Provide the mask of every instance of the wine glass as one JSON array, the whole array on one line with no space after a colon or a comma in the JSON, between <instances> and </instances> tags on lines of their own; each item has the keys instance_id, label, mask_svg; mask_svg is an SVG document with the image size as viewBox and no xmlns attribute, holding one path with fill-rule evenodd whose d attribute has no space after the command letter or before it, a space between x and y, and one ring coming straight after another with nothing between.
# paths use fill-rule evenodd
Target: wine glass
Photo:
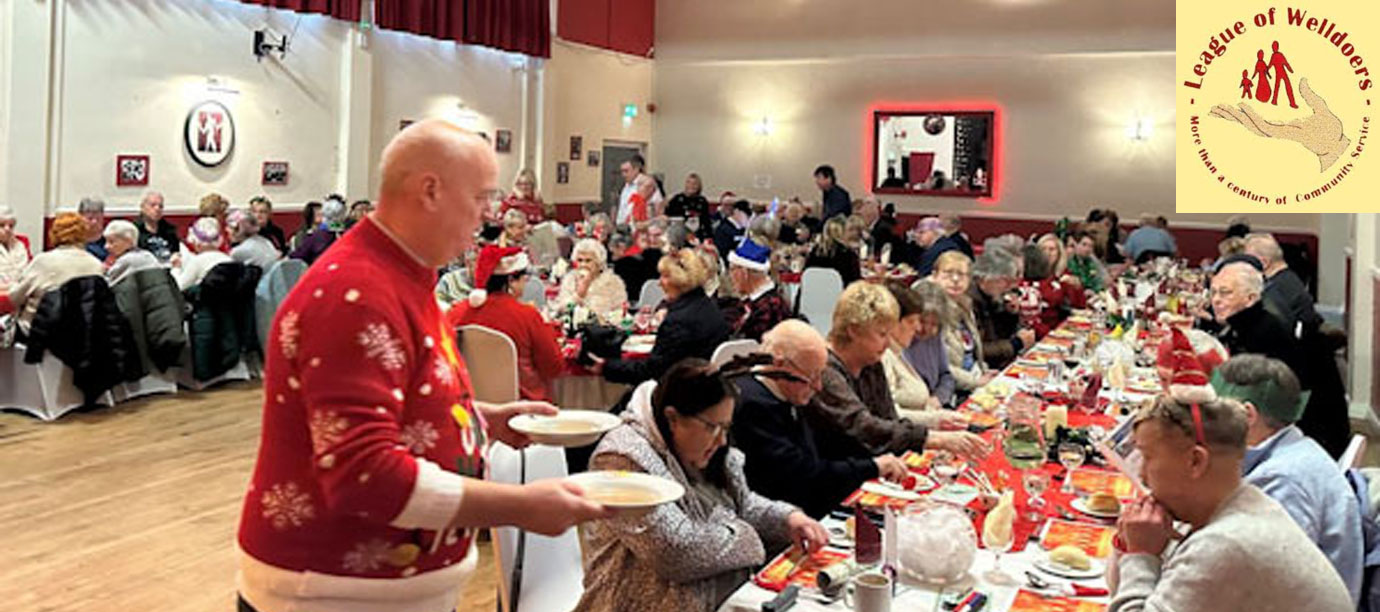
<instances>
[{"instance_id":1,"label":"wine glass","mask_svg":"<svg viewBox=\"0 0 1380 612\"><path fill-rule=\"evenodd\" d=\"M1022 484L1028 496L1027 506L1028 510L1026 517L1030 522L1037 522L1043 518L1043 511L1036 511L1045 507L1046 503L1042 496L1049 484L1049 474L1039 467L1033 469L1025 470L1022 475Z\"/></svg>"},{"instance_id":2,"label":"wine glass","mask_svg":"<svg viewBox=\"0 0 1380 612\"><path fill-rule=\"evenodd\" d=\"M1059 462L1070 472L1082 466L1086 459L1086 453L1083 445L1071 442L1060 443L1057 451Z\"/></svg>"},{"instance_id":3,"label":"wine glass","mask_svg":"<svg viewBox=\"0 0 1380 612\"><path fill-rule=\"evenodd\" d=\"M992 568L982 576L986 582L996 585L1014 585L1016 581L1015 577L1001 569L1000 562L1003 554L1008 552L1013 548L1015 536L1014 531L1014 525L1009 526L1002 534L1000 530L991 529L986 521L984 521L983 538L983 546L994 553L995 557ZM988 520L992 518L989 513Z\"/></svg>"}]
</instances>

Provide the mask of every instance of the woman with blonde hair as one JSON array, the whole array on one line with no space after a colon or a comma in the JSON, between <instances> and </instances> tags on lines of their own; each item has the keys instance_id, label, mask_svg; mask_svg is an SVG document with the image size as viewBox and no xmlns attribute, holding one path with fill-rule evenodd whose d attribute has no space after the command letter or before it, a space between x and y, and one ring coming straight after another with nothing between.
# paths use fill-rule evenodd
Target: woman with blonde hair
<instances>
[{"instance_id":1,"label":"woman with blonde hair","mask_svg":"<svg viewBox=\"0 0 1380 612\"><path fill-rule=\"evenodd\" d=\"M846 288L836 304L828 337L828 364L820 376L819 391L802 413L811 426L821 455L834 458L871 457L887 453L898 455L909 450L920 452L927 448L948 450L974 460L982 459L990 450L982 439L970 433L932 431L924 424L901 418L890 390L882 360L891 343L890 333L899 321L900 307L890 292L880 284L856 282Z\"/></svg>"},{"instance_id":2,"label":"woman with blonde hair","mask_svg":"<svg viewBox=\"0 0 1380 612\"><path fill-rule=\"evenodd\" d=\"M1044 254L1051 267L1052 276L1057 279L1063 277L1067 274L1068 258L1063 242L1054 233L1047 233L1039 237L1036 244Z\"/></svg>"},{"instance_id":3,"label":"woman with blonde hair","mask_svg":"<svg viewBox=\"0 0 1380 612\"><path fill-rule=\"evenodd\" d=\"M591 370L612 382L635 384L658 378L677 362L689 357L709 359L715 348L729 337L730 329L717 305L707 294L704 287L711 274L711 269L695 249L685 248L665 254L657 264L668 310L657 332L654 346L647 358L630 360L616 359L604 360L595 356Z\"/></svg>"},{"instance_id":4,"label":"woman with blonde hair","mask_svg":"<svg viewBox=\"0 0 1380 612\"><path fill-rule=\"evenodd\" d=\"M610 323L621 318L627 294L624 283L608 266L606 248L596 240L586 237L575 244L571 256L573 269L560 280L560 291L555 302L556 308L562 311L573 306L580 306L589 309L601 322Z\"/></svg>"},{"instance_id":5,"label":"woman with blonde hair","mask_svg":"<svg viewBox=\"0 0 1380 612\"><path fill-rule=\"evenodd\" d=\"M847 222L843 216L835 216L825 222L813 248L810 252L805 263L805 268L816 267L834 269L839 273L845 286L861 279L861 266L858 253L845 243L845 233Z\"/></svg>"},{"instance_id":6,"label":"woman with blonde hair","mask_svg":"<svg viewBox=\"0 0 1380 612\"><path fill-rule=\"evenodd\" d=\"M89 223L79 212L60 213L53 221L48 236L53 248L34 257L20 273L16 281L9 286L8 293L0 296L0 313L15 312L19 328L25 335L42 299L47 293L58 288L71 279L83 276L104 274L104 267L101 261L86 250Z\"/></svg>"},{"instance_id":7,"label":"woman with blonde hair","mask_svg":"<svg viewBox=\"0 0 1380 612\"><path fill-rule=\"evenodd\" d=\"M927 280L939 286L950 300L949 308L945 309L940 325L946 353L948 370L953 377L956 391L967 394L989 381L995 375L985 369L982 339L976 321L969 289L971 285L971 260L960 251L950 251L942 254L936 261L934 269Z\"/></svg>"},{"instance_id":8,"label":"woman with blonde hair","mask_svg":"<svg viewBox=\"0 0 1380 612\"><path fill-rule=\"evenodd\" d=\"M535 225L545 220L546 216L545 206L537 188L537 179L535 174L531 169L523 168L515 177L513 190L501 203L499 212L500 216L506 215L509 210L517 210L523 214L529 224Z\"/></svg>"}]
</instances>

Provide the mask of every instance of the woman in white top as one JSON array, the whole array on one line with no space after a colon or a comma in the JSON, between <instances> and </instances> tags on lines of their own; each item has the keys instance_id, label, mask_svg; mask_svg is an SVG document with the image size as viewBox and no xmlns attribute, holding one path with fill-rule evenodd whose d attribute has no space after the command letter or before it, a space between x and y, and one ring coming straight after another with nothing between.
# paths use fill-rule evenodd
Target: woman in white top
<instances>
[{"instance_id":1,"label":"woman in white top","mask_svg":"<svg viewBox=\"0 0 1380 612\"><path fill-rule=\"evenodd\" d=\"M60 287L69 280L84 276L101 276L104 272L103 264L85 249L89 227L84 218L78 212L61 213L53 220L48 239L55 246L52 250L39 254L26 266L17 279L9 288L8 294L0 297L0 312L4 312L10 308L14 309L20 330L27 334L30 323L42 299L47 293Z\"/></svg>"},{"instance_id":2,"label":"woman in white top","mask_svg":"<svg viewBox=\"0 0 1380 612\"><path fill-rule=\"evenodd\" d=\"M103 231L107 250L113 261L106 273L107 281L112 285L141 270L160 267L160 263L154 255L146 250L138 248L138 229L133 223L123 220L113 220L108 223Z\"/></svg>"},{"instance_id":3,"label":"woman in white top","mask_svg":"<svg viewBox=\"0 0 1380 612\"><path fill-rule=\"evenodd\" d=\"M220 223L213 217L203 217L198 219L188 231L186 242L193 252L191 256L184 259L180 257L174 261L174 276L180 290L184 290L201 282L209 271L216 265L233 261L230 256L220 251L221 237Z\"/></svg>"},{"instance_id":4,"label":"woman in white top","mask_svg":"<svg viewBox=\"0 0 1380 612\"><path fill-rule=\"evenodd\" d=\"M588 308L603 322L614 322L621 318L627 294L623 281L607 267L607 253L604 246L595 240L586 238L577 242L572 251L571 258L575 267L562 278L556 304L558 310L564 310L572 304Z\"/></svg>"},{"instance_id":5,"label":"woman in white top","mask_svg":"<svg viewBox=\"0 0 1380 612\"><path fill-rule=\"evenodd\" d=\"M10 283L14 282L31 258L28 246L25 241L21 241L15 231L17 219L10 207L0 205L0 291Z\"/></svg>"},{"instance_id":6,"label":"woman in white top","mask_svg":"<svg viewBox=\"0 0 1380 612\"><path fill-rule=\"evenodd\" d=\"M265 271L281 258L281 254L269 239L259 235L260 228L256 216L249 211L237 208L227 216L227 223L234 246L230 253L232 259L243 264L257 266Z\"/></svg>"},{"instance_id":7,"label":"woman in white top","mask_svg":"<svg viewBox=\"0 0 1380 612\"><path fill-rule=\"evenodd\" d=\"M923 301L919 293L901 284L891 283L888 288L897 301L900 308L900 317L897 325L893 326L889 334L890 343L882 358L882 363L890 391L900 417L923 424L932 429L951 430L964 429L968 420L960 413L943 408L938 398L931 394L924 380L903 357L902 353L916 338L923 329L929 337L938 332L939 322L944 304Z\"/></svg>"}]
</instances>

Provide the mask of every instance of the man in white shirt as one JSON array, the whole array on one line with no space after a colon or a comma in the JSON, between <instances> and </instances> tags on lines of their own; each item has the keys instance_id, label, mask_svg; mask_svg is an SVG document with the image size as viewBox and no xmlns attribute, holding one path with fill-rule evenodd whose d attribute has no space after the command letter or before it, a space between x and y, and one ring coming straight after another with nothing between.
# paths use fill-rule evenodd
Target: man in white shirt
<instances>
[{"instance_id":1,"label":"man in white shirt","mask_svg":"<svg viewBox=\"0 0 1380 612\"><path fill-rule=\"evenodd\" d=\"M620 168L622 176L625 180L625 185L620 195L619 204L615 220L616 225L629 225L636 221L644 221L648 218L656 216L664 199L654 179L644 173L645 161L641 155L634 155L628 160L623 162ZM646 218L634 219L635 207L634 194L647 204Z\"/></svg>"}]
</instances>

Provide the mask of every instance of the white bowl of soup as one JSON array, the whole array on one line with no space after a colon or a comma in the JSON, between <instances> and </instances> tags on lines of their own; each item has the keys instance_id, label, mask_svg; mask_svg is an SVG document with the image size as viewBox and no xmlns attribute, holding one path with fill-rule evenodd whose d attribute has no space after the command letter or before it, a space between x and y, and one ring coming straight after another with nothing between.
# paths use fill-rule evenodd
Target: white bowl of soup
<instances>
[{"instance_id":1,"label":"white bowl of soup","mask_svg":"<svg viewBox=\"0 0 1380 612\"><path fill-rule=\"evenodd\" d=\"M683 486L672 480L639 472L619 471L587 471L570 476L569 480L582 488L587 499L600 503L620 514L636 516L650 512L657 506L679 500L685 493Z\"/></svg>"},{"instance_id":2,"label":"white bowl of soup","mask_svg":"<svg viewBox=\"0 0 1380 612\"><path fill-rule=\"evenodd\" d=\"M526 414L516 416L508 422L513 429L526 435L538 444L566 447L578 447L593 444L606 432L617 426L622 421L616 416L606 412L582 410L561 410L557 415L551 416Z\"/></svg>"}]
</instances>

